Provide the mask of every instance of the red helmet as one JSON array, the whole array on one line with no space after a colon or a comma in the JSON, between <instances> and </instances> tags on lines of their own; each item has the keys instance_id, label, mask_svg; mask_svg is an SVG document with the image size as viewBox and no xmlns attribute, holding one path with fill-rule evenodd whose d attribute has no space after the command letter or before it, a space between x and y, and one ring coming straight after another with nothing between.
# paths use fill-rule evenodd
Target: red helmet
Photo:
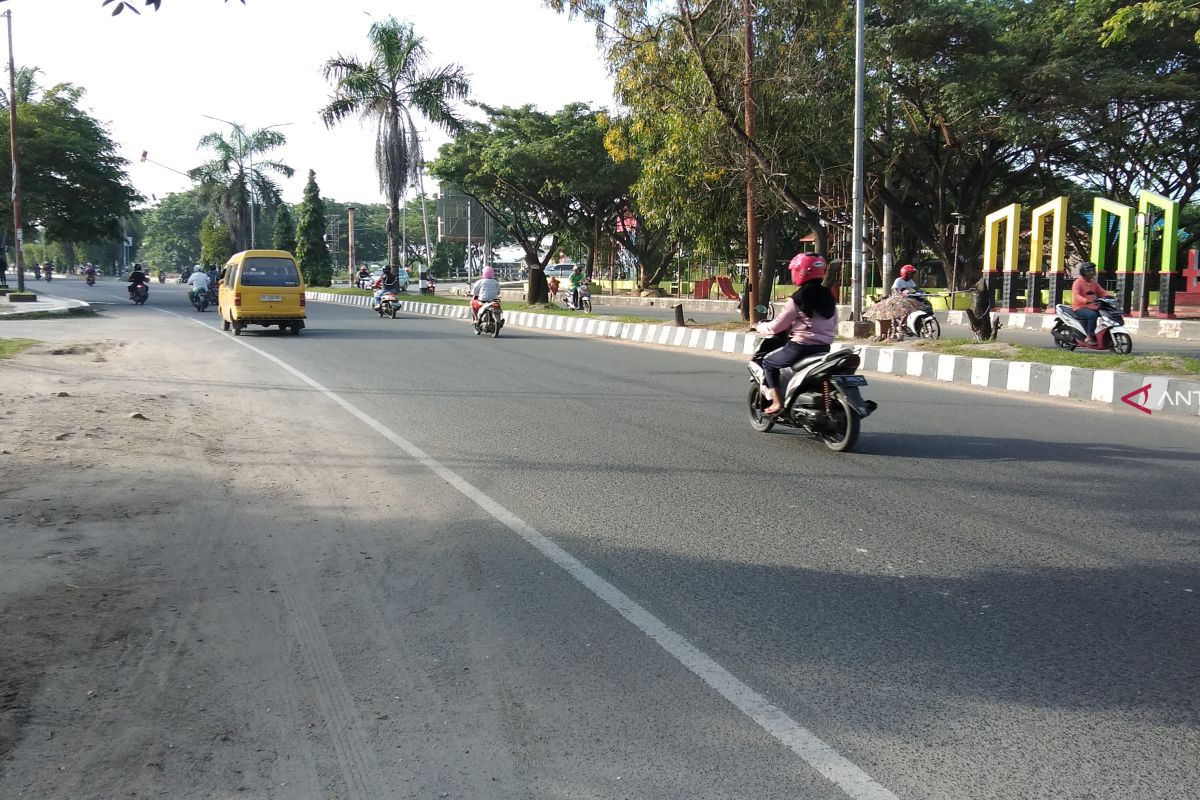
<instances>
[{"instance_id":1,"label":"red helmet","mask_svg":"<svg viewBox=\"0 0 1200 800\"><path fill-rule=\"evenodd\" d=\"M910 264L906 264L901 267L899 273L901 277L906 279L916 274L916 268Z\"/></svg>"},{"instance_id":2,"label":"red helmet","mask_svg":"<svg viewBox=\"0 0 1200 800\"><path fill-rule=\"evenodd\" d=\"M800 253L793 257L789 264L789 269L792 275L793 283L798 286L810 280L823 278L826 273L826 263L824 257L815 253Z\"/></svg>"}]
</instances>

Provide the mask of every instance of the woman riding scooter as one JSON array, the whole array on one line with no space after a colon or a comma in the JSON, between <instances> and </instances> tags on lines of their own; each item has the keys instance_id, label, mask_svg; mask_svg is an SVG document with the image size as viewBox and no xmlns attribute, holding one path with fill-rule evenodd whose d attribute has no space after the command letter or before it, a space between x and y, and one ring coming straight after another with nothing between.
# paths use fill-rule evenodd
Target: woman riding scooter
<instances>
[{"instance_id":1,"label":"woman riding scooter","mask_svg":"<svg viewBox=\"0 0 1200 800\"><path fill-rule=\"evenodd\" d=\"M1098 298L1106 297L1110 295L1096 280L1096 266L1090 262L1083 262L1078 269L1078 276L1072 284L1072 305L1075 315L1083 324L1086 334L1085 345L1096 345L1095 333L1099 310Z\"/></svg>"},{"instance_id":2,"label":"woman riding scooter","mask_svg":"<svg viewBox=\"0 0 1200 800\"><path fill-rule=\"evenodd\" d=\"M795 255L789 264L793 283L798 287L775 320L758 324L757 332L766 336L788 333L789 341L782 348L771 353L763 361L763 384L771 392L772 404L762 411L764 415L776 415L781 411L782 403L779 380L781 370L807 357L828 352L836 334L837 318L836 299L830 289L821 284L827 270L824 256L812 253L803 253Z\"/></svg>"}]
</instances>

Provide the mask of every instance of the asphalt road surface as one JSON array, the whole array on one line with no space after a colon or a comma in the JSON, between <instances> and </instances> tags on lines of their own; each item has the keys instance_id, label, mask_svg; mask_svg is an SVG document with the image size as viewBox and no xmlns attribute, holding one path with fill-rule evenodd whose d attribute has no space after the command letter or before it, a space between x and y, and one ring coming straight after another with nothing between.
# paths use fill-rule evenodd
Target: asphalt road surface
<instances>
[{"instance_id":1,"label":"asphalt road surface","mask_svg":"<svg viewBox=\"0 0 1200 800\"><path fill-rule=\"evenodd\" d=\"M314 303L301 337L251 330L236 340L185 305L182 287L153 285L147 309L124 304L114 283L101 283L102 313L154 336L193 340L196 361L225 366L232 386L255 376L299 418L322 422L300 474L335 484L359 468L378 473L353 499L288 515L278 494L249 492L227 507L221 528L248 557L221 558L231 586L278 560L279 594L242 593L249 615L275 601L278 626L295 633L238 666L240 678L270 694L274 734L256 745L316 766L285 771L290 785L250 796L577 798L1139 798L1200 797L1200 529L1194 491L1200 474L1200 425L1134 411L872 377L865 393L880 404L853 453L838 455L800 434L751 432L745 417L746 373L741 361L508 328L498 340L475 337L464 322L409 316L384 321L363 310ZM237 783L200 771L192 797L215 797ZM179 680L224 665L183 660L172 666ZM182 743L206 730L184 714L174 741ZM18 761L0 795L31 785ZM54 292L87 298L86 286L56 281ZM393 525L370 524L382 507L391 509Z\"/></svg>"}]
</instances>

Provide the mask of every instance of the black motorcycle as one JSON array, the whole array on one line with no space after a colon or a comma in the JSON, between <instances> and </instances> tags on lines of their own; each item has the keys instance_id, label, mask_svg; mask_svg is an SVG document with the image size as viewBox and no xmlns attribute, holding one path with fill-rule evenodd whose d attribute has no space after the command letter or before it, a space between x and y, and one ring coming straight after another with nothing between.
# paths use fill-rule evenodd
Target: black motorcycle
<instances>
[{"instance_id":1,"label":"black motorcycle","mask_svg":"<svg viewBox=\"0 0 1200 800\"><path fill-rule=\"evenodd\" d=\"M200 288L193 291L192 296L192 305L200 312L204 312L211 302L210 291L205 288Z\"/></svg>"},{"instance_id":2,"label":"black motorcycle","mask_svg":"<svg viewBox=\"0 0 1200 800\"><path fill-rule=\"evenodd\" d=\"M860 388L867 384L866 377L856 374L862 358L854 349L844 349L808 357L781 371L780 384L784 387L782 409L778 414L769 416L762 413L772 402L764 387L762 362L766 356L785 345L788 337L784 334L763 339L748 365L751 384L748 400L750 425L758 432L768 432L776 425L802 429L819 438L833 451L844 452L853 448L859 435L861 420L877 410L876 402L862 399Z\"/></svg>"}]
</instances>

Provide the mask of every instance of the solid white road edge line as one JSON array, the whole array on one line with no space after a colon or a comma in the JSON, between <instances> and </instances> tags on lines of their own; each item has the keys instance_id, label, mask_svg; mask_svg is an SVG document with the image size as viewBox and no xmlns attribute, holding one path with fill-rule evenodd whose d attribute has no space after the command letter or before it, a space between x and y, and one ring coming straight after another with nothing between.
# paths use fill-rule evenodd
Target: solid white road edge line
<instances>
[{"instance_id":1,"label":"solid white road edge line","mask_svg":"<svg viewBox=\"0 0 1200 800\"><path fill-rule=\"evenodd\" d=\"M325 396L416 460L564 570L628 621L652 639L680 663L853 800L900 800L896 795L875 781L864 771L747 685L690 642L526 522L407 440L315 380L278 358L238 338L224 337L275 364ZM156 311L187 320L221 334L219 329L200 320L153 307Z\"/></svg>"}]
</instances>

